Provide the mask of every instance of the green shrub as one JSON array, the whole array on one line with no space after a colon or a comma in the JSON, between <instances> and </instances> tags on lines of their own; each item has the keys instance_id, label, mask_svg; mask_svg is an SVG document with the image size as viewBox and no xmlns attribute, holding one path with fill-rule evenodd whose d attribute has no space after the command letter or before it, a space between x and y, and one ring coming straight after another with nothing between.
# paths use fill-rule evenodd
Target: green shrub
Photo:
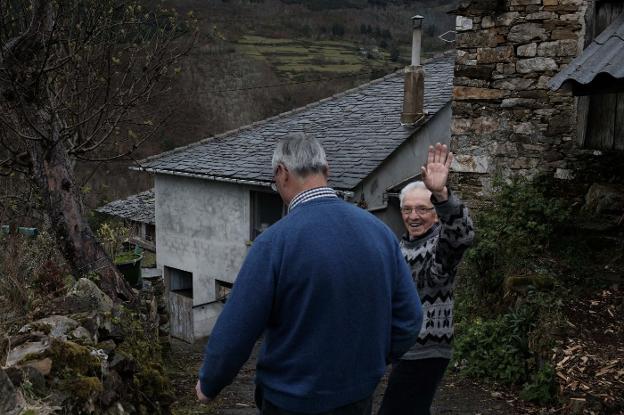
<instances>
[{"instance_id":1,"label":"green shrub","mask_svg":"<svg viewBox=\"0 0 624 415\"><path fill-rule=\"evenodd\" d=\"M491 320L483 320L478 318L466 326L460 336L455 341L455 358L462 363L462 372L466 375L493 379L508 384L519 384L525 381L527 377L526 359L530 356L528 346L526 325L531 323L521 308L519 312L506 314Z\"/></svg>"},{"instance_id":2,"label":"green shrub","mask_svg":"<svg viewBox=\"0 0 624 415\"><path fill-rule=\"evenodd\" d=\"M555 370L549 363L545 363L537 372L533 374L530 381L525 384L520 394L521 399L538 403L543 404L551 402L557 394L557 388L555 380Z\"/></svg>"},{"instance_id":3,"label":"green shrub","mask_svg":"<svg viewBox=\"0 0 624 415\"><path fill-rule=\"evenodd\" d=\"M491 205L476 212L475 219L476 225L476 242L472 249L466 253L464 279L464 285L468 295L474 303L471 311L482 309L500 303L503 296L503 284L507 277L547 272L536 259L551 243L571 216L570 209L563 200L552 197L552 184L546 179L540 178L530 181L519 177L508 183L497 182L493 201Z\"/></svg>"},{"instance_id":4,"label":"green shrub","mask_svg":"<svg viewBox=\"0 0 624 415\"><path fill-rule=\"evenodd\" d=\"M552 184L542 177L531 181L517 178L508 183L496 183L496 190L491 204L477 212L475 220L477 237L475 245L467 254L457 293L456 304L456 322L455 359L464 374L522 387L522 398L541 403L554 399L556 392L552 366L545 362L562 325L561 298L568 291L562 288L557 270L546 260L551 244L565 233L566 224L571 216L571 211L564 201L553 196Z\"/></svg>"}]
</instances>

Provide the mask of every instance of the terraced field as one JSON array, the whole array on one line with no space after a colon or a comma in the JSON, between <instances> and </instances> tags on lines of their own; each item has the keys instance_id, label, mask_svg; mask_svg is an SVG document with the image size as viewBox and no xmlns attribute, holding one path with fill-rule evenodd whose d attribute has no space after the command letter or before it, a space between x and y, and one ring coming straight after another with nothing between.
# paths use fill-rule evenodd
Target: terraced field
<instances>
[{"instance_id":1,"label":"terraced field","mask_svg":"<svg viewBox=\"0 0 624 415\"><path fill-rule=\"evenodd\" d=\"M295 79L300 79L310 74L334 74L341 75L367 73L377 70L390 71L403 65L402 63L390 61L389 52L375 47L364 47L349 41L325 40L319 41L271 38L253 35L245 35L238 40L236 46L241 53L266 62L274 68L280 75ZM407 56L407 49L401 55Z\"/></svg>"}]
</instances>

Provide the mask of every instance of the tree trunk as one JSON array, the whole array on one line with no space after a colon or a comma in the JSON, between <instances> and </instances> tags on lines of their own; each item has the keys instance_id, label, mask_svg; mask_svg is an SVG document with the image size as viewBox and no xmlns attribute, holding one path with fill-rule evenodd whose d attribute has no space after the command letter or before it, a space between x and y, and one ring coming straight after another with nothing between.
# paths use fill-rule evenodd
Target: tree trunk
<instances>
[{"instance_id":1,"label":"tree trunk","mask_svg":"<svg viewBox=\"0 0 624 415\"><path fill-rule=\"evenodd\" d=\"M75 183L64 141L58 139L58 132L55 126L55 122L50 122L47 127L52 129L51 134L54 139L55 145L50 145L50 141L46 140L29 142L29 148L33 169L33 175L38 187L49 217L52 230L59 247L71 268L74 277L78 278L90 272L96 272L100 278L99 286L115 301L124 300L134 300L135 296L129 285L122 277L95 237L90 227L84 217L79 190Z\"/></svg>"}]
</instances>

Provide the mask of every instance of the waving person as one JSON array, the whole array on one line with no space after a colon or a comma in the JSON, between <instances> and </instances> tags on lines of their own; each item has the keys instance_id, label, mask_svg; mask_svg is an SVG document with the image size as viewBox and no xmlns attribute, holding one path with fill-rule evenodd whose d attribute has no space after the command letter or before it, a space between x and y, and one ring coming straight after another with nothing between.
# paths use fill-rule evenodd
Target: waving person
<instances>
[{"instance_id":1,"label":"waving person","mask_svg":"<svg viewBox=\"0 0 624 415\"><path fill-rule=\"evenodd\" d=\"M400 194L401 213L406 232L400 243L401 250L410 267L423 307L423 323L417 342L393 367L380 410L379 415L429 415L434 395L452 356L453 324L453 293L457 267L465 251L471 244L474 238L473 225L466 208L447 186L448 174L454 156L445 145L437 144L429 147L427 163L422 169L422 181L410 183L403 188Z\"/></svg>"}]
</instances>

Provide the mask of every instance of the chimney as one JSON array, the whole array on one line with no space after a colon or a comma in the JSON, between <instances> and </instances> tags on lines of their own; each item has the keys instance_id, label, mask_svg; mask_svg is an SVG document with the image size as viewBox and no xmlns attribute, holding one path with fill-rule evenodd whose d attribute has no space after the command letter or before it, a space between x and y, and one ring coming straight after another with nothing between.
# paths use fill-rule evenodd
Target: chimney
<instances>
[{"instance_id":1,"label":"chimney","mask_svg":"<svg viewBox=\"0 0 624 415\"><path fill-rule=\"evenodd\" d=\"M422 24L423 16L417 15L412 17L412 28L413 32L412 41L412 48L411 65L405 68L404 72L405 74L404 93L403 110L401 116L401 125L413 126L421 121L424 117L424 71L420 63L420 58L422 31Z\"/></svg>"}]
</instances>

